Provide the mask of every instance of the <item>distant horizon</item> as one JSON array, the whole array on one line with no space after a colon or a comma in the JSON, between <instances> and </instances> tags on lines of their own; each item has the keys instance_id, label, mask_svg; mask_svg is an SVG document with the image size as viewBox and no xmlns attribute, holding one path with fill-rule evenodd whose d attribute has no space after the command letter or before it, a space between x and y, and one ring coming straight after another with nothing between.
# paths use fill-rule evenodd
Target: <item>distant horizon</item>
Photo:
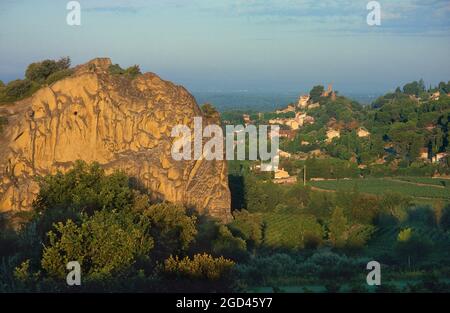
<instances>
[{"instance_id":1,"label":"distant horizon","mask_svg":"<svg viewBox=\"0 0 450 313\"><path fill-rule=\"evenodd\" d=\"M419 1L415 0L379 1L381 8L381 26L370 26L367 22L367 0L324 0L319 2L312 0L223 1L195 0L108 0L79 0L81 7L81 25L67 25L67 0L41 0L38 5L32 0L1 0L0 7L0 79L6 82L22 77L26 66L35 61L70 56L74 64L80 64L99 56L106 56L122 66L140 64L142 71L151 71L192 91L220 90L226 92L237 90L284 92L310 88L315 85L332 83L343 93L381 93L422 78L428 86L450 80L450 0Z\"/></svg>"},{"instance_id":2,"label":"distant horizon","mask_svg":"<svg viewBox=\"0 0 450 313\"><path fill-rule=\"evenodd\" d=\"M334 83L328 82L320 82L310 85L309 89L305 88L305 86L301 86L297 89L292 88L290 89L261 88L247 89L243 88L237 89L226 89L210 88L200 89L190 88L185 84L176 81L170 78L165 77L154 71L141 68L142 73L153 72L163 79L185 87L192 93L205 93L218 94L223 93L234 94L232 93L241 94L250 94L254 93L265 94L274 94L278 93L283 95L290 94L307 94L311 88L317 85L322 85L326 87L329 83L333 85L333 89L338 91L341 95L354 96L379 96L393 91L398 87L402 88L407 83L417 81L424 78L417 78L405 81L400 84L384 89L351 90L338 88ZM15 77L4 77L0 72L0 80L6 84L14 80L26 78L25 77L26 66L24 68L17 71L22 73ZM425 85L427 88L432 87L436 87L441 81L446 82L450 81L450 74L448 79L441 80L435 83L435 84L425 81ZM72 60L72 67L86 63L92 59L79 63L75 64ZM47 59L53 59L49 57L50 58L43 58L39 60L35 60L29 64ZM97 58L110 58L106 56L100 56ZM54 60L64 57L62 56L53 58ZM134 64L133 62L129 62L126 64ZM117 63L112 60L113 64Z\"/></svg>"},{"instance_id":3,"label":"distant horizon","mask_svg":"<svg viewBox=\"0 0 450 313\"><path fill-rule=\"evenodd\" d=\"M285 107L291 103L296 103L300 95L308 93L307 91L301 92L254 92L250 91L246 92L241 91L229 92L210 91L205 92L197 91L190 91L196 99L198 104L210 103L221 112L230 111L247 111L270 112ZM360 94L344 93L340 92L340 94L363 105L369 105L380 96L384 95L386 93L374 94Z\"/></svg>"}]
</instances>

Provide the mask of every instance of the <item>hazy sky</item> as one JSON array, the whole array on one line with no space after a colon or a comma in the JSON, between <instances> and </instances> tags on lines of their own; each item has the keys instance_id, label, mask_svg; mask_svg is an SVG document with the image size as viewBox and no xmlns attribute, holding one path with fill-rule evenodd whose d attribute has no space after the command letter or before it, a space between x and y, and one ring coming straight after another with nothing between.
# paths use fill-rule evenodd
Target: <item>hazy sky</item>
<instances>
[{"instance_id":1,"label":"hazy sky","mask_svg":"<svg viewBox=\"0 0 450 313\"><path fill-rule=\"evenodd\" d=\"M37 60L70 56L74 64L83 63L96 56L109 56L116 63L126 66L140 63L142 70L155 72L163 78L182 84L193 91L305 91L315 84L333 82L340 92L378 92L392 89L409 81L422 78L429 84L450 80L450 0L390 0L380 1L382 12L381 26L369 27L366 22L368 1L362 0L129 0L81 0L81 26L68 26L66 22L66 0L0 0L0 79L7 81L22 76L27 64Z\"/></svg>"}]
</instances>

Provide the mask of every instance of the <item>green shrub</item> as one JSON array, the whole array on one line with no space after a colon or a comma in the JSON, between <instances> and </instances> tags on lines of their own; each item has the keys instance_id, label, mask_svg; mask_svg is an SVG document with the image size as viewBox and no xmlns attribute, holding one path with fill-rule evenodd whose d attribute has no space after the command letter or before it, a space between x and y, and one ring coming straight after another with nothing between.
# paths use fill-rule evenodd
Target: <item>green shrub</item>
<instances>
[{"instance_id":1,"label":"green shrub","mask_svg":"<svg viewBox=\"0 0 450 313\"><path fill-rule=\"evenodd\" d=\"M0 103L17 101L30 96L36 91L45 83L50 84L55 82L58 80L71 75L73 71L69 69L70 65L70 58L63 58L57 61L51 60L47 60L30 64L27 69L25 75L26 79L22 80L16 80L12 81L5 86L0 83Z\"/></svg>"},{"instance_id":2,"label":"green shrub","mask_svg":"<svg viewBox=\"0 0 450 313\"><path fill-rule=\"evenodd\" d=\"M119 275L126 272L140 258L146 259L153 246L153 240L148 234L150 223L149 219L144 216L127 211L119 211L121 212L103 210L95 213L91 218L84 214L80 225L75 224L72 220L56 224L53 230L48 233L48 243L44 249L41 263L44 270L52 277L62 278L67 275L66 264L71 261L79 261L86 280L94 280L108 278L115 274Z\"/></svg>"},{"instance_id":3,"label":"green shrub","mask_svg":"<svg viewBox=\"0 0 450 313\"><path fill-rule=\"evenodd\" d=\"M419 236L413 229L409 228L404 230L399 233L398 238L396 249L399 256L406 264L406 259L409 266L416 264L424 259L429 255L433 248L433 244L431 240L422 236Z\"/></svg>"},{"instance_id":4,"label":"green shrub","mask_svg":"<svg viewBox=\"0 0 450 313\"><path fill-rule=\"evenodd\" d=\"M129 185L129 178L122 173L117 172L107 176L98 163L88 164L82 161L77 161L71 170L63 174L59 172L54 175L49 175L39 179L40 190L33 204L34 211L39 224L39 229L41 236L51 229L53 223L71 219L75 221L79 221L81 213L86 213L90 215L97 211L104 209L110 210L119 208L122 209L127 209L132 207L133 197L133 192Z\"/></svg>"},{"instance_id":5,"label":"green shrub","mask_svg":"<svg viewBox=\"0 0 450 313\"><path fill-rule=\"evenodd\" d=\"M369 240L371 239L375 231L375 227L371 225L368 225L356 224L351 226L350 225L346 246L346 248L351 250L360 249L364 248Z\"/></svg>"},{"instance_id":6,"label":"green shrub","mask_svg":"<svg viewBox=\"0 0 450 313\"><path fill-rule=\"evenodd\" d=\"M141 71L139 66L138 65L135 65L131 66L125 70L125 74L131 77L131 78L135 78L137 76L141 74Z\"/></svg>"},{"instance_id":7,"label":"green shrub","mask_svg":"<svg viewBox=\"0 0 450 313\"><path fill-rule=\"evenodd\" d=\"M285 278L291 278L299 272L298 268L303 261L288 254L282 253L277 253L267 256L256 256L252 258L245 264L239 263L237 267L238 276L245 281L251 284L269 284Z\"/></svg>"},{"instance_id":8,"label":"green shrub","mask_svg":"<svg viewBox=\"0 0 450 313\"><path fill-rule=\"evenodd\" d=\"M228 227L224 225L220 225L215 239L212 244L212 250L216 256L223 256L235 260L241 260L247 258L247 249L246 242L242 239L238 237L233 236Z\"/></svg>"},{"instance_id":9,"label":"green shrub","mask_svg":"<svg viewBox=\"0 0 450 313\"><path fill-rule=\"evenodd\" d=\"M440 219L440 223L439 224L441 228L445 231L449 231L450 229L450 205L448 205L444 208L442 216Z\"/></svg>"},{"instance_id":10,"label":"green shrub","mask_svg":"<svg viewBox=\"0 0 450 313\"><path fill-rule=\"evenodd\" d=\"M181 258L172 256L165 260L162 266L161 271L166 280L162 282L169 292L190 292L188 293L203 292L213 293L216 292L228 292L235 290L234 281L234 271L235 263L228 259L222 257L216 258L206 253L196 254L191 258L187 257Z\"/></svg>"},{"instance_id":11,"label":"green shrub","mask_svg":"<svg viewBox=\"0 0 450 313\"><path fill-rule=\"evenodd\" d=\"M196 217L188 215L184 206L167 203L153 204L142 212L142 213L150 219L151 227L150 233L155 240L155 246L152 252L156 259L165 259L172 254L181 254L186 252L190 245L194 240L197 234L196 223Z\"/></svg>"},{"instance_id":12,"label":"green shrub","mask_svg":"<svg viewBox=\"0 0 450 313\"><path fill-rule=\"evenodd\" d=\"M47 77L46 82L47 85L50 85L60 80L70 76L74 73L74 70L72 69L66 69L53 73Z\"/></svg>"},{"instance_id":13,"label":"green shrub","mask_svg":"<svg viewBox=\"0 0 450 313\"><path fill-rule=\"evenodd\" d=\"M31 81L27 80L15 80L13 81L12 81L4 88L3 93L3 101L15 101L23 98L29 95L31 90L32 90L33 85Z\"/></svg>"},{"instance_id":14,"label":"green shrub","mask_svg":"<svg viewBox=\"0 0 450 313\"><path fill-rule=\"evenodd\" d=\"M303 263L301 265L299 269L299 274L316 277L328 281L339 281L346 282L366 266L368 260L361 258L350 258L346 256L331 252L327 250L317 251Z\"/></svg>"},{"instance_id":15,"label":"green shrub","mask_svg":"<svg viewBox=\"0 0 450 313\"><path fill-rule=\"evenodd\" d=\"M203 112L204 117L214 117L218 115L218 112L214 106L209 103L206 103L201 106L202 113Z\"/></svg>"},{"instance_id":16,"label":"green shrub","mask_svg":"<svg viewBox=\"0 0 450 313\"><path fill-rule=\"evenodd\" d=\"M18 249L17 245L18 243L18 239L16 234L11 227L6 213L0 213L0 261L1 258L13 255Z\"/></svg>"},{"instance_id":17,"label":"green shrub","mask_svg":"<svg viewBox=\"0 0 450 313\"><path fill-rule=\"evenodd\" d=\"M70 65L70 58L62 58L58 61L50 60L46 60L39 62L33 63L29 65L26 71L25 76L28 80L37 82L41 84L45 82L48 77L54 73L64 70L69 69Z\"/></svg>"},{"instance_id":18,"label":"green shrub","mask_svg":"<svg viewBox=\"0 0 450 313\"><path fill-rule=\"evenodd\" d=\"M262 242L262 236L263 238L262 229L263 225L261 215L248 213L250 212L243 210L241 211L237 211L233 212L234 218L233 222L229 226L230 230L236 235L242 237L246 242L248 247L255 247L259 246Z\"/></svg>"},{"instance_id":19,"label":"green shrub","mask_svg":"<svg viewBox=\"0 0 450 313\"><path fill-rule=\"evenodd\" d=\"M109 66L108 70L110 74L115 75L120 75L124 74L125 70L122 68L121 68L119 64L113 64Z\"/></svg>"},{"instance_id":20,"label":"green shrub","mask_svg":"<svg viewBox=\"0 0 450 313\"><path fill-rule=\"evenodd\" d=\"M126 69L121 68L119 64L113 64L112 66L111 64L108 70L111 75L125 75L133 79L139 75L141 74L141 72L139 66L137 65L132 66Z\"/></svg>"},{"instance_id":21,"label":"green shrub","mask_svg":"<svg viewBox=\"0 0 450 313\"><path fill-rule=\"evenodd\" d=\"M198 254L194 255L193 259L186 257L180 260L179 258L170 256L164 263L164 272L169 275L182 276L192 279L200 279L217 280L228 274L235 263L232 261L223 257L215 258L205 253L206 254Z\"/></svg>"}]
</instances>

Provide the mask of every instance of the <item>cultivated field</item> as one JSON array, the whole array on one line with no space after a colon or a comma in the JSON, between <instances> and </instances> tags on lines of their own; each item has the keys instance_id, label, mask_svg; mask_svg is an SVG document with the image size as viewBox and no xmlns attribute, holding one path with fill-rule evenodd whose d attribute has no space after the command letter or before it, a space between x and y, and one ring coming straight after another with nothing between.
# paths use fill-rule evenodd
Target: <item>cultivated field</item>
<instances>
[{"instance_id":1,"label":"cultivated field","mask_svg":"<svg viewBox=\"0 0 450 313\"><path fill-rule=\"evenodd\" d=\"M425 177L398 177L394 178L372 178L358 179L340 180L318 181L309 182L309 185L316 188L329 191L344 190L350 191L355 190L365 193L380 195L387 192L394 192L409 196L417 199L434 200L440 199L446 201L450 201L450 180L446 179L436 179Z\"/></svg>"}]
</instances>

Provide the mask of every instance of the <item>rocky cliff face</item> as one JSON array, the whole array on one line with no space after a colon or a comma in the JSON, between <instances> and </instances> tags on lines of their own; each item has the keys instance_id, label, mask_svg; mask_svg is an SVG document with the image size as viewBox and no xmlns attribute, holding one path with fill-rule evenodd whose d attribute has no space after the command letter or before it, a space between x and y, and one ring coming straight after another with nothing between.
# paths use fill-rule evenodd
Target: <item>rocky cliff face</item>
<instances>
[{"instance_id":1,"label":"rocky cliff face","mask_svg":"<svg viewBox=\"0 0 450 313\"><path fill-rule=\"evenodd\" d=\"M202 114L194 99L185 88L163 80L153 73L143 74L132 80L126 77L108 74L108 68L111 64L110 59L96 59L77 68L74 75L41 89L30 98L18 103L0 108L0 114L8 116L8 123L0 137L0 212L23 210L29 210L38 188L33 177L68 170L76 159L88 162L97 161L109 172L120 168L151 191L152 197L182 204L225 221L230 219L230 194L227 181L226 161L174 161L171 156L171 149L174 139L170 135L173 126L183 124L193 128L193 118Z\"/></svg>"}]
</instances>

